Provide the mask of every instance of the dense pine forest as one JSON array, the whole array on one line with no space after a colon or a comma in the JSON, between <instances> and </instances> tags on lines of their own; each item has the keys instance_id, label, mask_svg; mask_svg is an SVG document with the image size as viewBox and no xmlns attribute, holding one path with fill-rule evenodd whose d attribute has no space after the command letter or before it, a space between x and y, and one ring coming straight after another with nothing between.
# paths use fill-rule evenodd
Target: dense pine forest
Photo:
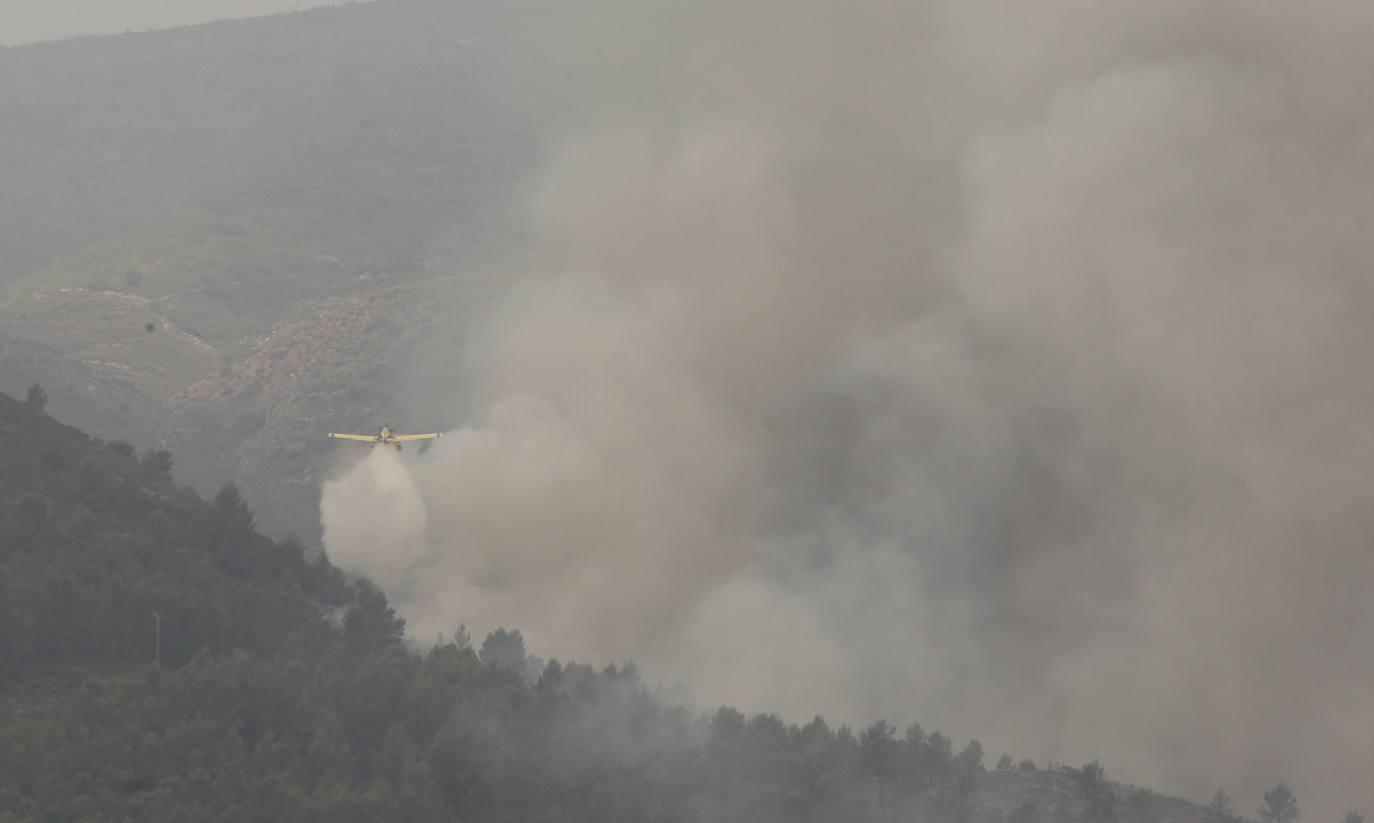
<instances>
[{"instance_id":1,"label":"dense pine forest","mask_svg":"<svg viewBox=\"0 0 1374 823\"><path fill-rule=\"evenodd\" d=\"M727 706L704 712L674 704L643 682L633 662L600 667L528 656L519 630L499 629L475 645L464 627L420 653L403 643L404 624L374 585L346 578L323 556L308 561L296 540L273 541L254 531L252 514L232 484L208 502L173 483L174 457L162 450L139 455L125 443L96 440L47 416L45 392L36 385L23 402L0 395L0 751L0 820L167 820L796 821L913 820L1024 823L1039 821L1238 821L1223 793L1211 809L1110 782L1097 762L1076 769L1003 757L990 764L977 740L958 747L942 733L877 721L858 731L817 718L800 726L766 713L749 717Z\"/></svg>"}]
</instances>

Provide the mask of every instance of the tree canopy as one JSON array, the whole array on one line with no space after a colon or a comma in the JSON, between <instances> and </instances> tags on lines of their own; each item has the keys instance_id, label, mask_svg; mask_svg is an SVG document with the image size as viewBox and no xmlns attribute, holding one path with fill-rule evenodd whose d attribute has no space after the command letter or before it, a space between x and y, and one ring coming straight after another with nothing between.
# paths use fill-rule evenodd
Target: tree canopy
<instances>
[{"instance_id":1,"label":"tree canopy","mask_svg":"<svg viewBox=\"0 0 1374 823\"><path fill-rule=\"evenodd\" d=\"M308 560L298 540L273 541L260 534L238 488L227 483L211 502L172 485L171 456L144 455L87 436L46 417L40 405L0 396L0 447L9 462L0 476L0 823L23 820L620 821L938 821L983 823L1115 820L1115 790L1096 761L1080 769L1044 769L1003 756L990 773L977 740L959 749L940 731L876 721L858 731L817 718L800 727L769 713L747 715L727 706L703 714L665 700L641 680L637 667L540 660L528 653L519 629L496 628L475 648L465 625L450 640L421 651L403 645L405 623L376 585L343 576L323 554ZM1282 784L1265 796L1265 823L1294 823L1297 801ZM1129 794L1131 823L1158 821L1149 791Z\"/></svg>"},{"instance_id":2,"label":"tree canopy","mask_svg":"<svg viewBox=\"0 0 1374 823\"><path fill-rule=\"evenodd\" d=\"M1301 817L1296 797L1286 784L1280 783L1263 795L1263 804L1258 810L1257 814L1264 823L1292 823Z\"/></svg>"}]
</instances>

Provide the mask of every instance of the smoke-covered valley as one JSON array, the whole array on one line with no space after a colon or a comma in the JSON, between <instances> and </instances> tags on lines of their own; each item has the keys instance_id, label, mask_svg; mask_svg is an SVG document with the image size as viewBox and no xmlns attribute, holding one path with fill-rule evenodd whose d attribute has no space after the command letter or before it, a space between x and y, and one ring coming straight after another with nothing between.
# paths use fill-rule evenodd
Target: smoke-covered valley
<instances>
[{"instance_id":1,"label":"smoke-covered valley","mask_svg":"<svg viewBox=\"0 0 1374 823\"><path fill-rule=\"evenodd\" d=\"M685 684L698 699L803 718L930 720L999 751L1078 762L1096 756L1136 781L1205 798L1219 784L1249 799L1281 778L1320 799L1308 812L1330 818L1346 804L1369 806L1374 667L1370 614L1374 385L1364 364L1374 338L1368 271L1374 113L1362 89L1374 16L1362 3L1332 2L1309 14L1275 2L771 2L591 6L567 34L580 84L579 114L546 136L543 169L528 189L527 228L536 240L515 281L468 335L460 371L414 375L449 392L463 424L420 457L377 451L325 485L321 510L329 557L381 584L421 644L458 627L520 626L537 652L593 660L636 659L652 681Z\"/></svg>"},{"instance_id":2,"label":"smoke-covered valley","mask_svg":"<svg viewBox=\"0 0 1374 823\"><path fill-rule=\"evenodd\" d=\"M0 403L8 446L0 470L0 711L7 787L59 801L120 795L105 816L167 820L138 807L163 790L203 801L201 784L168 782L196 748L246 745L269 776L285 770L266 729L306 754L337 709L350 754L310 765L369 794L373 779L405 782L388 724L401 721L453 815L524 808L470 789L504 773L513 798L533 797L519 767L470 755L589 684L508 683L467 648L428 653L436 635L519 626L537 655L602 663L635 659L649 683L686 685L704 710L722 703L798 721L923 723L1036 762L1103 760L1112 776L1203 799L1223 784L1244 813L1279 779L1298 790L1308 821L1371 805L1369 539L1369 277L1370 106L1361 90L1374 14L1344 0L1299 9L1270 0L983 0L649 4L389 0L209 25L0 50L0 390L31 400ZM92 702L73 682L153 660L177 667L194 738L170 730L154 676L128 684L143 710L100 710L138 747L163 728L164 754L107 759L56 741L104 740L86 711L55 711L43 666L80 663L61 691L74 707ZM717 798L813 786L803 730L755 717L739 746L791 736L755 762L796 766L786 781L749 773L715 747L735 726L677 716ZM827 733L843 792L882 809L884 786L938 806L942 787L878 767L883 735ZM271 698L235 649L249 649L311 700L323 682L339 686L307 721L254 719ZM389 419L408 432L450 428L434 449L366 454L323 433L365 431ZM987 793L989 785L1070 786L1064 773L994 774L978 788L990 821L1046 794ZM341 674L366 657L374 685L410 671L418 696L461 683L464 698L416 705ZM332 560L377 582L405 615L418 656L401 653L385 597L312 558L322 524ZM570 755L540 809L576 799L603 766ZM218 690L215 724L197 719L214 674L245 667L243 685ZM504 689L502 726L472 708L473 687ZM308 686L289 672L325 648L330 658ZM23 819L40 815L5 787L0 806ZM79 444L44 414L107 438ZM1176 817L1122 812L1132 823L1208 816L1193 806ZM129 796L125 760L153 764ZM600 680L648 700L613 670ZM231 818L241 784L216 801ZM576 807L602 820L611 802ZM907 758L930 741L900 740Z\"/></svg>"}]
</instances>

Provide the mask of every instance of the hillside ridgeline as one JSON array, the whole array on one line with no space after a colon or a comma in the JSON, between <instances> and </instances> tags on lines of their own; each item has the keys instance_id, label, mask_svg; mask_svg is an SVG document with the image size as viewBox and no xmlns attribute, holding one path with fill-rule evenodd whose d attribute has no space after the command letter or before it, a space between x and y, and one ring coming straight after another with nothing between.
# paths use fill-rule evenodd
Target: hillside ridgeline
<instances>
[{"instance_id":1,"label":"hillside ridgeline","mask_svg":"<svg viewBox=\"0 0 1374 823\"><path fill-rule=\"evenodd\" d=\"M47 416L41 389L22 402L0 394L0 664L0 821L32 820L571 821L966 821L970 823L1222 823L1224 816L1178 800L1106 782L1098 767L1042 769L1004 757L990 769L976 741L957 751L948 737L913 724L902 734L881 720L858 732L817 719L799 727L766 713L749 717L727 707L705 714L671 703L642 682L634 665L595 667L530 657L519 631L496 630L475 650L461 627L420 654L402 644L404 624L370 583L347 580L323 558L307 563L297 542L262 537L236 488L226 484L211 502L172 484L173 456L92 438Z\"/></svg>"}]
</instances>

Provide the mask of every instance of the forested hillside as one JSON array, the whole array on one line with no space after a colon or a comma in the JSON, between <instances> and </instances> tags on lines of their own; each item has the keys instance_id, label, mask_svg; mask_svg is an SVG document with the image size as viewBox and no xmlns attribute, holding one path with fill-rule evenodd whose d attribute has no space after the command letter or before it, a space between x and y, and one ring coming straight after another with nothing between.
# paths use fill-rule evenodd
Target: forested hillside
<instances>
[{"instance_id":1,"label":"forested hillside","mask_svg":"<svg viewBox=\"0 0 1374 823\"><path fill-rule=\"evenodd\" d=\"M217 655L243 648L264 654L279 651L293 634L319 639L329 629L320 615L358 600L354 590L325 559L307 563L297 540L273 541L254 531L251 514L234 486L226 485L210 503L173 484L171 454L162 450L138 455L128 443L102 441L55 422L42 411L43 393L38 388L24 404L0 394L0 448L5 456L0 486L0 680L14 682L58 664L87 663L116 666L153 663L182 664L202 649Z\"/></svg>"},{"instance_id":2,"label":"forested hillside","mask_svg":"<svg viewBox=\"0 0 1374 823\"><path fill-rule=\"evenodd\" d=\"M1373 807L1374 738L1359 731L1374 712L1369 484L1374 291L1367 287L1374 111L1363 88L1374 14L1344 3L1298 19L1272 4L933 0L911 3L378 0L261 18L0 50L0 393L0 429L0 820L919 821L923 823L1235 823L1299 823L1298 787L1306 823L1338 823L1348 802ZM327 440L326 432L376 429L453 433L422 457ZM1208 807L1109 779L1110 774L1206 798L1224 784Z\"/></svg>"},{"instance_id":3,"label":"forested hillside","mask_svg":"<svg viewBox=\"0 0 1374 823\"><path fill-rule=\"evenodd\" d=\"M1105 782L1099 766L1042 769L1004 757L993 766L977 741L957 748L948 737L913 724L903 732L880 720L858 732L817 719L799 726L767 714L747 717L728 707L705 713L675 705L641 681L634 664L600 667L529 657L518 631L497 630L475 649L461 626L421 655L401 644L404 626L373 585L348 581L324 559L306 563L295 541L274 542L254 531L251 513L232 485L208 502L173 484L174 456L160 451L137 455L127 443L98 441L45 414L45 392L35 387L24 403L0 394L0 710L0 820L133 820L831 821L896 820L1005 821L1206 821L1224 819L1189 804Z\"/></svg>"}]
</instances>

